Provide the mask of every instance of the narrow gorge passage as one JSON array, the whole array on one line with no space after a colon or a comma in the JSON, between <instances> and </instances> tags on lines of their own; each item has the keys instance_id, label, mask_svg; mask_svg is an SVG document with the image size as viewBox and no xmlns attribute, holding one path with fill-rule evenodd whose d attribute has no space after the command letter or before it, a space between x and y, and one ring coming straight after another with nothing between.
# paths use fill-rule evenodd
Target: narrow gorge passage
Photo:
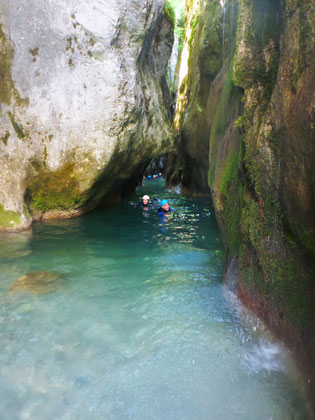
<instances>
[{"instance_id":1,"label":"narrow gorge passage","mask_svg":"<svg viewBox=\"0 0 315 420\"><path fill-rule=\"evenodd\" d=\"M315 0L49 0L1 0L0 30L0 420L172 419L177 420L314 420L315 406L315 217L315 53ZM176 211L166 218L160 218L156 208L148 213L128 202L141 200L143 194L168 199ZM166 179L148 181L132 195L147 176L159 173Z\"/></svg>"},{"instance_id":2,"label":"narrow gorge passage","mask_svg":"<svg viewBox=\"0 0 315 420\"><path fill-rule=\"evenodd\" d=\"M155 211L143 212L124 201L115 209L90 213L78 219L53 221L35 225L32 232L1 235L0 240L0 286L0 320L1 342L0 365L0 414L6 419L164 419L263 420L306 419L306 404L302 391L302 380L287 349L225 289L222 283L223 265L222 245L210 199L188 197L166 190L163 180L147 182L133 199L145 194L167 197L177 211L166 219L160 218ZM28 277L28 281L16 282L22 275L34 272L45 272L40 279Z\"/></svg>"}]
</instances>

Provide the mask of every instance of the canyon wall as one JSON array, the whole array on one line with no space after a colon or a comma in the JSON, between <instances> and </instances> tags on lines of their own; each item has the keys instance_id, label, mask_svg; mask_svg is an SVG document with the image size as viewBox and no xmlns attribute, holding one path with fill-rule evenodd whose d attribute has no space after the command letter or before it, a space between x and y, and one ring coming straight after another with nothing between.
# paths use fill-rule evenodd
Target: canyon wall
<instances>
[{"instance_id":1,"label":"canyon wall","mask_svg":"<svg viewBox=\"0 0 315 420\"><path fill-rule=\"evenodd\" d=\"M179 152L170 155L167 178L170 184L180 182L186 190L195 193L206 191L206 182L210 189L218 222L222 231L226 250L226 282L248 306L263 317L295 350L301 365L305 370L309 387L314 393L314 380L315 318L314 314L315 204L315 71L314 51L315 45L315 6L313 0L225 0L187 0L184 43L179 80L178 100L174 125L178 132L177 146Z\"/></svg>"},{"instance_id":2,"label":"canyon wall","mask_svg":"<svg viewBox=\"0 0 315 420\"><path fill-rule=\"evenodd\" d=\"M165 0L143 0L75 1L43 0L17 1L2 0L0 8L0 230L10 231L29 227L34 219L75 216L98 205L104 198L119 197L125 188L142 173L150 159L170 150L174 142L170 119L170 96L166 81L167 65L173 42L173 21L165 11Z\"/></svg>"}]
</instances>

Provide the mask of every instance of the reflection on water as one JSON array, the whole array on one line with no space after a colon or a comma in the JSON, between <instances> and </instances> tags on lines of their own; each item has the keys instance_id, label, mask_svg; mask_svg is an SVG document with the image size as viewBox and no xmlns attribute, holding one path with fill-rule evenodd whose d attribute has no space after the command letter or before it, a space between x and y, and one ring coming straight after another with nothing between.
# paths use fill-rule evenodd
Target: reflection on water
<instances>
[{"instance_id":1,"label":"reflection on water","mask_svg":"<svg viewBox=\"0 0 315 420\"><path fill-rule=\"evenodd\" d=\"M79 219L55 221L35 225L33 233L0 236L0 332L1 336L0 369L0 417L6 419L215 419L281 420L306 418L300 377L288 352L255 317L251 316L222 285L222 247L210 203L204 199L194 199L166 191L162 181L151 181L138 193L167 197L176 211L163 219L154 211L143 212L125 203L113 210L94 212ZM16 281L29 273L60 273L63 281L47 293L31 295L22 290L9 293ZM41 281L43 274L37 274Z\"/></svg>"}]
</instances>

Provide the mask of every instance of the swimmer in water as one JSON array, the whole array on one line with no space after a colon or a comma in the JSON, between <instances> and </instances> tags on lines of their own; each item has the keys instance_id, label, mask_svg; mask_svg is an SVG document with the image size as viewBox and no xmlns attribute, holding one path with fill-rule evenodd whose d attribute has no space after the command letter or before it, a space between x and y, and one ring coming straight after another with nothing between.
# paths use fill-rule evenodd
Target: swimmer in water
<instances>
[{"instance_id":1,"label":"swimmer in water","mask_svg":"<svg viewBox=\"0 0 315 420\"><path fill-rule=\"evenodd\" d=\"M138 203L130 203L136 207L141 207L145 210L147 210L151 207L153 207L153 203L150 201L150 197L148 195L144 195L142 198L142 199L143 200Z\"/></svg>"},{"instance_id":2,"label":"swimmer in water","mask_svg":"<svg viewBox=\"0 0 315 420\"><path fill-rule=\"evenodd\" d=\"M144 195L142 198L142 202L138 204L141 206L142 205L143 207L147 207L152 206L152 203L150 201L150 197L148 195Z\"/></svg>"},{"instance_id":3,"label":"swimmer in water","mask_svg":"<svg viewBox=\"0 0 315 420\"><path fill-rule=\"evenodd\" d=\"M172 209L170 208L168 200L164 199L162 199L160 203L160 209L159 207L158 212L160 215L164 215L163 214L172 212Z\"/></svg>"}]
</instances>

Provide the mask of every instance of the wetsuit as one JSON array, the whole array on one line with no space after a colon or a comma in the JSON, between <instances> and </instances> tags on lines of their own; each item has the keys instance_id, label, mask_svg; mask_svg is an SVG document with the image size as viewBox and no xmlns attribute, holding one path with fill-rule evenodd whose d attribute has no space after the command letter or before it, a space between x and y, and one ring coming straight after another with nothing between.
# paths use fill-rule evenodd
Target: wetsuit
<instances>
[{"instance_id":1,"label":"wetsuit","mask_svg":"<svg viewBox=\"0 0 315 420\"><path fill-rule=\"evenodd\" d=\"M150 200L147 204L142 203L144 202L140 202L135 206L138 207L154 207L154 206Z\"/></svg>"},{"instance_id":2,"label":"wetsuit","mask_svg":"<svg viewBox=\"0 0 315 420\"><path fill-rule=\"evenodd\" d=\"M159 213L157 214L161 214L161 215L165 213L169 213L173 211L172 210L170 207L168 211L167 211L161 207L160 207L157 212Z\"/></svg>"}]
</instances>

